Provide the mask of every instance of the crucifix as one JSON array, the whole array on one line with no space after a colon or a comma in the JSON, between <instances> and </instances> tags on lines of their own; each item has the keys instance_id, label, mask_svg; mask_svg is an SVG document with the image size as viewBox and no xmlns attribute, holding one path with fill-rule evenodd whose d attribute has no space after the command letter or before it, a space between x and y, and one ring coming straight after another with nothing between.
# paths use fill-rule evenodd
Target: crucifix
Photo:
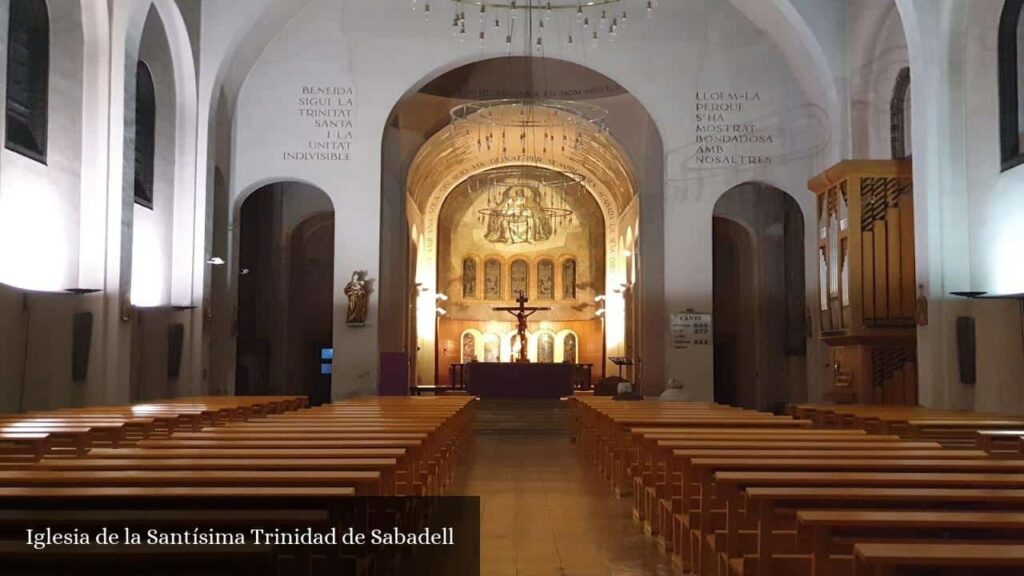
<instances>
[{"instance_id":1,"label":"crucifix","mask_svg":"<svg viewBox=\"0 0 1024 576\"><path fill-rule=\"evenodd\" d=\"M529 307L525 305L530 301L524 292L519 292L517 299L518 306L512 307L496 307L492 310L499 311L504 311L508 312L517 318L517 333L520 344L519 358L514 361L517 363L529 363L527 341L527 319L538 311L546 311L551 309L546 307Z\"/></svg>"}]
</instances>

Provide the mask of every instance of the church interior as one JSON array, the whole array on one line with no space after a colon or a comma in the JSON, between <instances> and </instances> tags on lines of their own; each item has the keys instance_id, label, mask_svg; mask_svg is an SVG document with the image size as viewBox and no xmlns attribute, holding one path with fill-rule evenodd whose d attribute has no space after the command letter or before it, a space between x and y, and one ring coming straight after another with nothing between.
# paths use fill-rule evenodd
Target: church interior
<instances>
[{"instance_id":1,"label":"church interior","mask_svg":"<svg viewBox=\"0 0 1024 576\"><path fill-rule=\"evenodd\" d=\"M4 574L405 574L617 576L1010 575L1024 568L1024 0L0 0L0 318L0 557ZM372 529L439 536L441 544L291 542L284 536ZM274 537L254 540L253 527L274 527Z\"/></svg>"}]
</instances>

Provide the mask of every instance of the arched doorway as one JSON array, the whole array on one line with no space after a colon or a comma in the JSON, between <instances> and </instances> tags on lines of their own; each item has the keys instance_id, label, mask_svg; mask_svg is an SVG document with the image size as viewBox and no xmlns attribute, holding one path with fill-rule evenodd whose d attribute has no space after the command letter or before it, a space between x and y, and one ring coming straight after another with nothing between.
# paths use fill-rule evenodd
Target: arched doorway
<instances>
[{"instance_id":1,"label":"arched doorway","mask_svg":"<svg viewBox=\"0 0 1024 576\"><path fill-rule=\"evenodd\" d=\"M240 221L236 375L235 393L241 395L292 394L308 395L312 404L329 401L333 353L334 233L334 209L329 197L318 188L297 182L278 182L260 188L247 197L241 207Z\"/></svg>"},{"instance_id":2,"label":"arched doorway","mask_svg":"<svg viewBox=\"0 0 1024 576\"><path fill-rule=\"evenodd\" d=\"M658 239L662 228L663 151L658 131L642 104L614 80L578 64L547 58L506 57L474 62L425 81L422 87L411 92L394 108L386 128L383 148L381 270L381 351L405 351L410 361L409 383L431 384L446 373L439 356L461 357L459 335L471 327L485 334L505 331L488 325L491 306L511 303L516 292L512 284L526 288L532 302L576 298L574 315L599 327L593 330L580 327L574 350L581 360L593 351L595 376L605 371L603 348L612 356L634 355L638 365L626 376L649 384L650 394L660 391L664 349L656 303L663 302L663 245ZM528 254L514 254L499 246L453 261L450 233L440 218L450 192L500 170L546 170L551 174L577 174L580 186L599 207L604 228L599 267L572 257L572 251L527 250ZM580 146L566 152L561 129L555 124L519 131L500 147L496 131L489 146L468 131L459 129L459 116L452 110L482 105L498 116L555 99L568 102L567 106L592 106L605 112L603 128L581 134ZM437 333L438 326L469 310L488 311L471 319L477 324L451 330L451 339ZM581 290L565 289L565 277L604 268L600 282L583 281ZM386 327L398 321L417 326L416 350L409 350L402 330ZM472 290L450 278L463 278L467 269L477 275ZM488 227L487 217L474 207L481 229ZM487 298L488 266L493 269L492 294ZM631 246L626 245L627 229L634 231ZM450 301L455 299L479 300L469 305ZM541 204L547 207L550 196L543 192ZM406 284L388 286L402 278ZM641 252L647 267L639 266ZM415 228L421 239L409 234Z\"/></svg>"},{"instance_id":3,"label":"arched doorway","mask_svg":"<svg viewBox=\"0 0 1024 576\"><path fill-rule=\"evenodd\" d=\"M807 329L803 215L795 199L779 189L759 183L746 183L727 191L715 204L712 243L713 247L714 387L716 401L760 410L777 410L787 402L802 399L806 394L806 349Z\"/></svg>"}]
</instances>

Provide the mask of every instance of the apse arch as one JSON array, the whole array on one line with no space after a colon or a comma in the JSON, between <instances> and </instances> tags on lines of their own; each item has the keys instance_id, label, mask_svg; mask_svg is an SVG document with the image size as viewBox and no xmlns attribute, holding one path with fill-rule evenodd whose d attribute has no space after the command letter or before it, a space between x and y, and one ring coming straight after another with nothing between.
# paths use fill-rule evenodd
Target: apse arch
<instances>
[{"instance_id":1,"label":"apse arch","mask_svg":"<svg viewBox=\"0 0 1024 576\"><path fill-rule=\"evenodd\" d=\"M658 128L642 103L614 80L597 71L566 59L503 57L473 62L422 81L393 108L385 132L383 151L385 172L391 165L403 175L397 182L382 178L382 222L404 223L404 235L414 225L425 237L414 278L417 284L427 289L415 302L421 310L433 309L430 300L441 288L438 284L439 215L451 191L488 171L515 166L527 166L556 173L577 172L580 186L595 199L604 221L603 251L605 287L626 283L623 250L619 240L626 225L641 218L658 220L662 198L664 157ZM601 83L599 104L611 110L607 131L584 125L580 130L580 147L566 151L538 147L534 150L502 150L495 146L487 155L481 147L468 148L466 134L451 123L448 110L475 98L473 90L487 83L487 70L513 70L529 79L506 95L507 81L494 90L484 89L498 101L504 96L537 90L548 94L557 90L542 90L549 66L564 72L582 87ZM615 351L625 343L625 304L621 294L609 294L605 303L609 341L609 349ZM419 364L432 364L424 352L435 344L425 332L419 339ZM528 283L531 295L538 295L536 258L532 258ZM382 272L405 260L382 251ZM490 110L506 119L515 114L515 107L500 103ZM508 294L511 259L503 260L503 293ZM413 106L429 101L426 114L416 113L414 124L408 117ZM660 352L652 350L649 355L654 373L660 372ZM650 263L663 259L661 249L650 243ZM663 290L661 277L647 279L652 289ZM388 213L397 205L407 207L404 217ZM388 305L381 302L381 324L385 323ZM425 330L429 316L423 311L418 322ZM457 83L468 77L475 83L470 88ZM555 289L554 301L563 301L561 289ZM390 348L382 333L381 350ZM652 222L648 229L660 230L660 224ZM555 267L555 278L562 277L560 266ZM461 159L454 151L467 152ZM415 133L406 124L419 127ZM626 134L625 143L617 136ZM396 138L406 144L392 143ZM483 263L488 255L480 254Z\"/></svg>"}]
</instances>

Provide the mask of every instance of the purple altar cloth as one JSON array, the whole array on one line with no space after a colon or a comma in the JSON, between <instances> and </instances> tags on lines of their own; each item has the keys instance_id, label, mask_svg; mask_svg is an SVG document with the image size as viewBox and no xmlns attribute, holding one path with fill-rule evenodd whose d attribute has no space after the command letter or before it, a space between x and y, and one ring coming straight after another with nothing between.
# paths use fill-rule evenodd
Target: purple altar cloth
<instances>
[{"instance_id":1,"label":"purple altar cloth","mask_svg":"<svg viewBox=\"0 0 1024 576\"><path fill-rule=\"evenodd\" d=\"M466 389L468 393L483 398L550 399L566 397L573 395L573 365L565 363L534 363L526 364L504 363L474 363L465 364Z\"/></svg>"}]
</instances>

